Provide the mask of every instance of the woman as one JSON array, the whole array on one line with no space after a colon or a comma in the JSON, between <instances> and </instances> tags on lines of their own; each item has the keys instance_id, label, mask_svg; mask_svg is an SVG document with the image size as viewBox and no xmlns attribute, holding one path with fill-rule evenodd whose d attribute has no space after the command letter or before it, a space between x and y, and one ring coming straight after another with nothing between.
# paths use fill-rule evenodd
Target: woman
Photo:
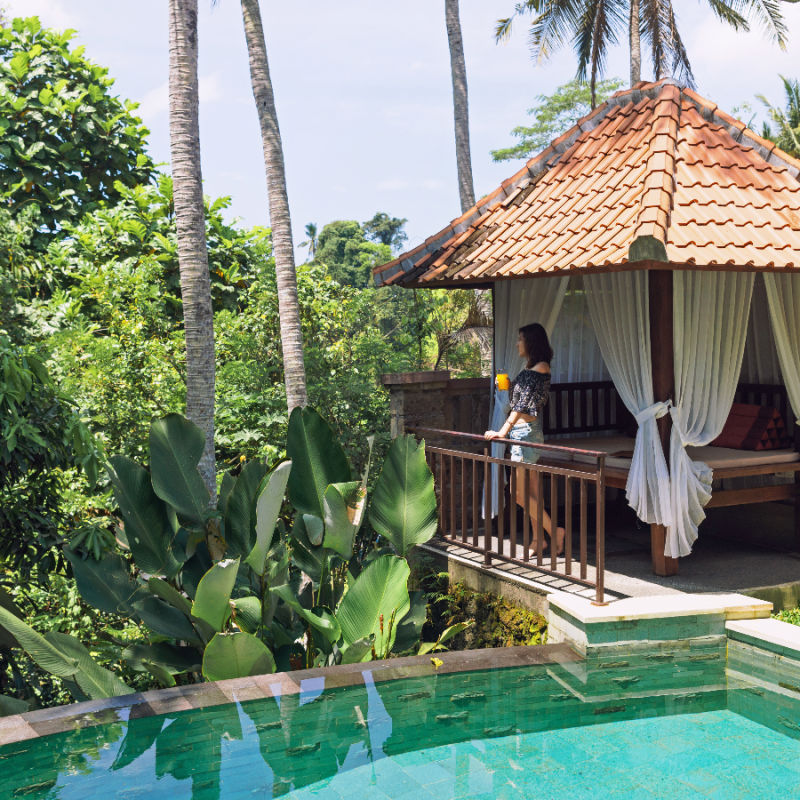
<instances>
[{"instance_id":1,"label":"woman","mask_svg":"<svg viewBox=\"0 0 800 800\"><path fill-rule=\"evenodd\" d=\"M488 430L485 434L486 439L506 438L533 443L544 442L541 411L548 401L550 385L550 364L553 354L545 329L538 322L519 328L518 349L519 355L526 359L527 366L515 377L511 388L510 413L506 421L499 431ZM525 493L524 469L520 467L517 471L516 490L516 503L524 507L527 502L532 525L536 527L538 511L537 481L529 479L528 497ZM535 448L512 445L510 460L529 463L537 463L540 453ZM563 550L565 530L559 526L556 530L556 553L560 555ZM547 513L543 511L543 527L552 541L552 521Z\"/></svg>"}]
</instances>

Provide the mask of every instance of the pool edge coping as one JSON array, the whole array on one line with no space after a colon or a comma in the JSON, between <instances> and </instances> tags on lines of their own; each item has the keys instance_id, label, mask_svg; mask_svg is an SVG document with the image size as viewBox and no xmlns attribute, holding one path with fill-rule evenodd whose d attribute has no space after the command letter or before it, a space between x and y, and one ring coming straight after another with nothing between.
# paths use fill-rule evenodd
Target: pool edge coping
<instances>
[{"instance_id":1,"label":"pool edge coping","mask_svg":"<svg viewBox=\"0 0 800 800\"><path fill-rule=\"evenodd\" d=\"M561 663L581 660L581 656L566 643L442 652L421 656L407 656L393 659L315 668L186 685L127 694L114 697L34 710L19 714L0 717L0 747L37 738L117 721L119 712L129 710L128 719L182 712L201 708L302 693L304 681L322 678L325 682L325 690L363 684L363 674L368 672L375 683L440 674L447 674ZM437 667L433 662L434 658L441 663Z\"/></svg>"}]
</instances>

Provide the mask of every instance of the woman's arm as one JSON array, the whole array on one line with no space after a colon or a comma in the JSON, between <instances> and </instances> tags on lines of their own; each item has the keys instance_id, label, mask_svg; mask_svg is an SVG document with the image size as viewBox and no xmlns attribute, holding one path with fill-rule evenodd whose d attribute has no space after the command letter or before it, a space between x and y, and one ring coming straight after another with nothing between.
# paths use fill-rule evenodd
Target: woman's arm
<instances>
[{"instance_id":1,"label":"woman's arm","mask_svg":"<svg viewBox=\"0 0 800 800\"><path fill-rule=\"evenodd\" d=\"M495 431L491 430L485 432L485 439L507 438L508 434L513 426L522 418L522 414L517 411L512 411L504 424L499 431Z\"/></svg>"}]
</instances>

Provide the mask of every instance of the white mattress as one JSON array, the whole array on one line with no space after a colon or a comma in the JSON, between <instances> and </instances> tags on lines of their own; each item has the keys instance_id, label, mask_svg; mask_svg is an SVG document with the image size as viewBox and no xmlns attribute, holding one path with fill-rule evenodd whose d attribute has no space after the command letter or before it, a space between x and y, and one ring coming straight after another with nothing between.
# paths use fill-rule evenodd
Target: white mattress
<instances>
[{"instance_id":1,"label":"white mattress","mask_svg":"<svg viewBox=\"0 0 800 800\"><path fill-rule=\"evenodd\" d=\"M792 449L756 451L708 446L704 447L687 447L688 453L693 460L701 461L713 468L727 468L790 463L800 460L800 453ZM565 447L599 451L607 453L606 466L616 468L629 469L634 445L634 438L619 436L595 436L583 438L563 437L547 438L546 443ZM581 463L595 463L594 457L577 454L571 456L549 452L546 457L550 459L566 459Z\"/></svg>"}]
</instances>

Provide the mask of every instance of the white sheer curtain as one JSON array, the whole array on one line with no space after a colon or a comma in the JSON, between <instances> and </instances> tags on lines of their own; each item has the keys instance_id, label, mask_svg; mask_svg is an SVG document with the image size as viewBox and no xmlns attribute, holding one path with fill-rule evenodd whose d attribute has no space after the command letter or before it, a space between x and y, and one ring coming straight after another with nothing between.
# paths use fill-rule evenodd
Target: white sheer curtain
<instances>
[{"instance_id":1,"label":"white sheer curtain","mask_svg":"<svg viewBox=\"0 0 800 800\"><path fill-rule=\"evenodd\" d=\"M669 475L655 420L668 412L667 397L654 402L650 343L648 278L645 270L586 276L584 282L589 309L598 343L608 370L622 401L636 419L638 426L633 456L626 488L627 499L639 518L648 523L669 524Z\"/></svg>"},{"instance_id":2,"label":"white sheer curtain","mask_svg":"<svg viewBox=\"0 0 800 800\"><path fill-rule=\"evenodd\" d=\"M712 470L705 463L692 461L686 450L686 446L706 446L719 435L729 414L741 369L753 286L754 273L678 271L673 273L674 314L673 337L674 345L675 399L670 411L673 424L670 446L670 484L672 524L668 524L665 555L675 557L688 555L697 536L697 527L705 517L704 507L711 498Z\"/></svg>"},{"instance_id":3,"label":"white sheer curtain","mask_svg":"<svg viewBox=\"0 0 800 800\"><path fill-rule=\"evenodd\" d=\"M540 322L550 335L561 308L568 283L568 277L547 277L542 278L499 281L494 284L494 331L493 374L507 372L512 380L525 365L517 353L518 329L527 323ZM495 389L491 417L491 429L499 430L508 414L509 392ZM498 499L502 492L501 473L497 467L492 467L492 518L498 514ZM503 457L504 445L493 444L491 449L493 457Z\"/></svg>"},{"instance_id":4,"label":"white sheer curtain","mask_svg":"<svg viewBox=\"0 0 800 800\"><path fill-rule=\"evenodd\" d=\"M747 383L781 384L781 372L772 325L770 319L770 312L765 284L761 277L757 275L754 284L740 380Z\"/></svg>"},{"instance_id":5,"label":"white sheer curtain","mask_svg":"<svg viewBox=\"0 0 800 800\"><path fill-rule=\"evenodd\" d=\"M796 420L800 420L800 275L770 272L764 272L764 278L772 327L783 379Z\"/></svg>"},{"instance_id":6,"label":"white sheer curtain","mask_svg":"<svg viewBox=\"0 0 800 800\"><path fill-rule=\"evenodd\" d=\"M553 329L551 340L554 354L551 370L553 383L609 380L609 374L602 356L588 310L582 275L571 276L560 313Z\"/></svg>"}]
</instances>

